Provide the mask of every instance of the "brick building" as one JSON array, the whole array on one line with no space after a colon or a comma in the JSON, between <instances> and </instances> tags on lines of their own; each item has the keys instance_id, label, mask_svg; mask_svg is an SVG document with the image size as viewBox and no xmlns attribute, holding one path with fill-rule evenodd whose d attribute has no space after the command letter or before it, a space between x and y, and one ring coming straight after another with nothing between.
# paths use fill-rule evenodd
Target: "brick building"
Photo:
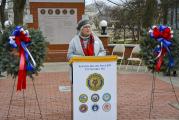
<instances>
[{"instance_id":1,"label":"brick building","mask_svg":"<svg viewBox=\"0 0 179 120\"><path fill-rule=\"evenodd\" d=\"M30 10L30 14L32 15L33 22L28 24L29 27L37 29L40 28L47 38L47 42L49 43L48 48L47 61L53 62L58 61L66 61L66 55L68 47L68 44L72 37L76 34L76 30L77 22L81 19L84 12L85 7L84 0L30 0L29 3Z\"/></svg>"}]
</instances>

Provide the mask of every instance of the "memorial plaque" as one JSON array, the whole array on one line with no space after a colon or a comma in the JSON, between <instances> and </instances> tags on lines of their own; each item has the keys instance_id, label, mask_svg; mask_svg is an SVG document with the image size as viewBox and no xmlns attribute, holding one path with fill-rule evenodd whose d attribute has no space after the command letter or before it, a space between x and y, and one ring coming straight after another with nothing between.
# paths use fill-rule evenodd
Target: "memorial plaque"
<instances>
[{"instance_id":1,"label":"memorial plaque","mask_svg":"<svg viewBox=\"0 0 179 120\"><path fill-rule=\"evenodd\" d=\"M44 36L47 38L47 42L48 42L51 44L68 44L71 39L73 38L76 33L77 19L77 9L75 8L38 8L38 15L39 27L41 31L42 31Z\"/></svg>"}]
</instances>

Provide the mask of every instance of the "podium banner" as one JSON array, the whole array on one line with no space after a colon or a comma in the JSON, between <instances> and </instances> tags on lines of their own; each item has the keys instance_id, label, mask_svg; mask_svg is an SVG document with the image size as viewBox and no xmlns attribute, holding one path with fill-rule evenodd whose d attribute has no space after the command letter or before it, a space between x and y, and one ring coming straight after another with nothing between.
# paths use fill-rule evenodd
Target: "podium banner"
<instances>
[{"instance_id":1,"label":"podium banner","mask_svg":"<svg viewBox=\"0 0 179 120\"><path fill-rule=\"evenodd\" d=\"M73 59L73 90L73 120L117 120L117 61L116 63L117 58L114 56L107 56L103 57L78 57Z\"/></svg>"}]
</instances>

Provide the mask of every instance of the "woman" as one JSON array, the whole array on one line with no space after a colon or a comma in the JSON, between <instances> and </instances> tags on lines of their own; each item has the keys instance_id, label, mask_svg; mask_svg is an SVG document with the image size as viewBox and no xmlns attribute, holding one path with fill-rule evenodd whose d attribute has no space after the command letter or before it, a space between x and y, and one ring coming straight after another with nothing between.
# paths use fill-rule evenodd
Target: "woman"
<instances>
[{"instance_id":1,"label":"woman","mask_svg":"<svg viewBox=\"0 0 179 120\"><path fill-rule=\"evenodd\" d=\"M106 54L106 52L101 41L97 36L92 33L91 26L89 22L89 20L81 20L78 24L77 28L78 32L78 34L73 37L69 44L69 46L67 56L68 60L69 60L74 56L105 56Z\"/></svg>"}]
</instances>

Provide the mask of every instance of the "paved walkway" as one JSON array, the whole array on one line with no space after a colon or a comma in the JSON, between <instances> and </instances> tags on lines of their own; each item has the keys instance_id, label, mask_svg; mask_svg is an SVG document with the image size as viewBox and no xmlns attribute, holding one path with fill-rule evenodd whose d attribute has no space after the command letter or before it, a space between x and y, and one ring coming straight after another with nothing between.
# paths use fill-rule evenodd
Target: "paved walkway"
<instances>
[{"instance_id":1,"label":"paved walkway","mask_svg":"<svg viewBox=\"0 0 179 120\"><path fill-rule=\"evenodd\" d=\"M58 62L54 63L45 63L43 68L42 69L41 73L42 72L68 72L69 70L69 66L67 62ZM165 76L161 73L156 73L156 77L163 81L168 82L166 83L170 83L170 79L172 80L173 84L178 87L179 87L179 75L175 77L171 76L171 78L169 76ZM126 71L125 66L122 65L118 71L119 72L123 74L138 73L136 72L137 68L137 67L134 66L134 67L129 66L127 70ZM138 74L139 73L145 73L146 68L143 65L139 70ZM176 72L179 74L179 71Z\"/></svg>"},{"instance_id":2,"label":"paved walkway","mask_svg":"<svg viewBox=\"0 0 179 120\"><path fill-rule=\"evenodd\" d=\"M177 72L178 76L173 77L175 76L168 77L170 76L164 76L163 73L156 73L155 76L159 79L168 83L170 83L170 78L172 80L173 84L177 87L179 87L179 69ZM120 70L117 71L124 74L137 73L136 70L137 72L137 66L131 67L133 66L129 66L129 67L126 71L125 66L126 65L123 65ZM144 72L146 71L146 67L144 66L142 66L139 70L138 74L139 73L150 73L147 71L148 72Z\"/></svg>"},{"instance_id":3,"label":"paved walkway","mask_svg":"<svg viewBox=\"0 0 179 120\"><path fill-rule=\"evenodd\" d=\"M8 113L9 105L11 96L13 83L14 81L11 77L7 77L1 78L0 83L0 97L1 95L0 104L0 120L7 120L7 114L8 116L8 120L41 120L40 112L44 120L71 120L71 92L69 91L70 85L68 69L68 63L46 63L42 71L39 75L35 77L35 85L37 92L38 98L40 105L40 109L39 111L38 103L36 98L33 84L32 80L28 79L27 88L23 96L23 92L18 92L14 91L12 103L10 107L9 116ZM126 72L123 65L118 72L118 120L148 120L150 104L151 84L153 77L151 73L141 72L135 72L135 69L128 69ZM171 88L171 85L166 82L168 78L162 77L161 75L157 75L156 84L156 93L154 97L154 105L151 114L151 120L179 120L179 110L168 104L176 103L176 100ZM178 77L175 77L175 86L177 97L179 97L179 87L177 87L178 81L177 83ZM24 99L25 101L25 110L24 107Z\"/></svg>"}]
</instances>

